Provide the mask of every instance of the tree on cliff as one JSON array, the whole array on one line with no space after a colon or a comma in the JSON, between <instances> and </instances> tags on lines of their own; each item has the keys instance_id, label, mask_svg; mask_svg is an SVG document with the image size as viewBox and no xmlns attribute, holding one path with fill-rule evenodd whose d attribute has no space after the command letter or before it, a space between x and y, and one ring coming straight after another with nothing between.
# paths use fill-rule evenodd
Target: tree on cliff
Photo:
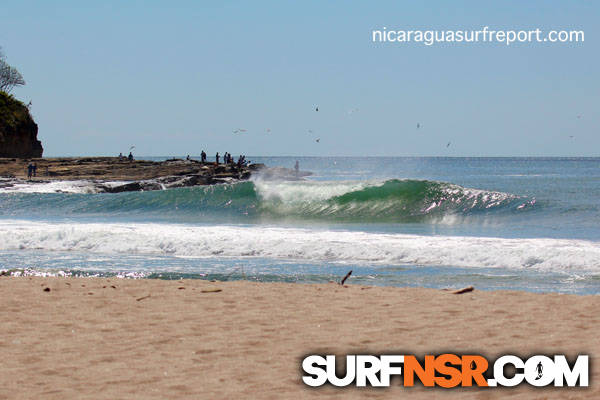
<instances>
[{"instance_id":1,"label":"tree on cliff","mask_svg":"<svg viewBox=\"0 0 600 400\"><path fill-rule=\"evenodd\" d=\"M43 153L43 148L41 142L37 139L38 127L32 117L28 107L20 101L13 97L9 92L16 86L24 85L25 81L21 75L17 70L6 63L5 59L0 47L0 158L24 158L41 157Z\"/></svg>"},{"instance_id":2,"label":"tree on cliff","mask_svg":"<svg viewBox=\"0 0 600 400\"><path fill-rule=\"evenodd\" d=\"M17 69L11 66L5 61L5 57L0 46L0 90L9 93L16 86L21 86L25 84L25 82L22 76Z\"/></svg>"}]
</instances>

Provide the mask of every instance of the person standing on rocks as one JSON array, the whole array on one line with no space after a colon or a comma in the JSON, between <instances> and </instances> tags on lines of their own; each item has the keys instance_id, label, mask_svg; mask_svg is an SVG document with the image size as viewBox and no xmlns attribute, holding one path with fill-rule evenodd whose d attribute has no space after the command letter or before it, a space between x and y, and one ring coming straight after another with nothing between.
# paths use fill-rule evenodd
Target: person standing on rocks
<instances>
[{"instance_id":1,"label":"person standing on rocks","mask_svg":"<svg viewBox=\"0 0 600 400\"><path fill-rule=\"evenodd\" d=\"M134 159L134 158L132 154L132 152L130 152L128 156L128 159L131 163Z\"/></svg>"},{"instance_id":2,"label":"person standing on rocks","mask_svg":"<svg viewBox=\"0 0 600 400\"><path fill-rule=\"evenodd\" d=\"M219 159L220 157L218 151L216 154L216 165L220 164L219 163Z\"/></svg>"},{"instance_id":3,"label":"person standing on rocks","mask_svg":"<svg viewBox=\"0 0 600 400\"><path fill-rule=\"evenodd\" d=\"M205 154L204 150L202 150L201 155L201 162L204 163L206 162L206 152Z\"/></svg>"},{"instance_id":4,"label":"person standing on rocks","mask_svg":"<svg viewBox=\"0 0 600 400\"><path fill-rule=\"evenodd\" d=\"M32 168L33 176L36 177L37 173L37 164L35 163L33 163Z\"/></svg>"},{"instance_id":5,"label":"person standing on rocks","mask_svg":"<svg viewBox=\"0 0 600 400\"><path fill-rule=\"evenodd\" d=\"M33 167L32 163L29 163L27 167L28 172L27 175L28 179L31 179L33 172Z\"/></svg>"}]
</instances>

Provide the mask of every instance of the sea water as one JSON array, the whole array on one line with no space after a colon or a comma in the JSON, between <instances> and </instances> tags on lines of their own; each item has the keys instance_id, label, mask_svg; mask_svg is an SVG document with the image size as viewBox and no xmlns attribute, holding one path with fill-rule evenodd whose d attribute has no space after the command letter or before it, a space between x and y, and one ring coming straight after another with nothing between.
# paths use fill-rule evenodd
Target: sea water
<instances>
[{"instance_id":1,"label":"sea water","mask_svg":"<svg viewBox=\"0 0 600 400\"><path fill-rule=\"evenodd\" d=\"M454 288L472 285L479 289L506 289L584 294L600 293L600 160L596 158L402 158L362 157L246 157L253 162L292 168L298 159L301 170L314 173L307 180L287 182L267 180L257 174L248 182L144 192L96 193L87 181L14 185L0 190L0 269L16 270L15 274L140 277L170 279L189 278L297 282L301 283L337 281L350 270L354 271L348 283L378 285ZM167 157L144 157L158 161Z\"/></svg>"}]
</instances>

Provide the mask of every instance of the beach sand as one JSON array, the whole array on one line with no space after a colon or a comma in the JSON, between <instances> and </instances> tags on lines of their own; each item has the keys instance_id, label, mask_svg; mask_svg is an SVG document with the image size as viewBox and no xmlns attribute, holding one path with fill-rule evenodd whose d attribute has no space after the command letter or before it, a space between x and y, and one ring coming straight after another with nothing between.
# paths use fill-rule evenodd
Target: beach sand
<instances>
[{"instance_id":1,"label":"beach sand","mask_svg":"<svg viewBox=\"0 0 600 400\"><path fill-rule=\"evenodd\" d=\"M308 398L438 398L493 399L511 396L517 398L600 398L597 382L600 372L595 366L595 356L600 353L600 297L500 291L494 292L476 291L460 295L435 289L367 287L349 284L347 288L334 284L313 285L272 283L141 280L81 278L1 277L0 284L2 303L0 310L0 398L103 399L130 398L148 399L227 398L291 399ZM315 390L302 384L301 360L308 354L436 354L445 352L460 354L482 354L492 359L501 354L531 355L536 354L590 354L590 388L532 388L525 384L511 389L462 388L452 389L395 386L384 389L323 387Z\"/></svg>"}]
</instances>

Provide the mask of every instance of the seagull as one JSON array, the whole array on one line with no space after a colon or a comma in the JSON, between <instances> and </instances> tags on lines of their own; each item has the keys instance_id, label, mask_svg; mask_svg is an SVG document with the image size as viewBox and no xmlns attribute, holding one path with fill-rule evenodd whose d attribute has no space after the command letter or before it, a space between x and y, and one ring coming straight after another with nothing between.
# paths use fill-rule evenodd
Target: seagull
<instances>
[{"instance_id":1,"label":"seagull","mask_svg":"<svg viewBox=\"0 0 600 400\"><path fill-rule=\"evenodd\" d=\"M130 151L135 148L135 146L131 146L129 149L129 151Z\"/></svg>"},{"instance_id":2,"label":"seagull","mask_svg":"<svg viewBox=\"0 0 600 400\"><path fill-rule=\"evenodd\" d=\"M448 142L446 146L448 148L450 146L451 142Z\"/></svg>"},{"instance_id":3,"label":"seagull","mask_svg":"<svg viewBox=\"0 0 600 400\"><path fill-rule=\"evenodd\" d=\"M308 132L309 133L313 133L313 131L309 129Z\"/></svg>"},{"instance_id":4,"label":"seagull","mask_svg":"<svg viewBox=\"0 0 600 400\"><path fill-rule=\"evenodd\" d=\"M574 136L573 135L569 135L569 138L574 138Z\"/></svg>"},{"instance_id":5,"label":"seagull","mask_svg":"<svg viewBox=\"0 0 600 400\"><path fill-rule=\"evenodd\" d=\"M319 110L318 105L315 110L317 113Z\"/></svg>"},{"instance_id":6,"label":"seagull","mask_svg":"<svg viewBox=\"0 0 600 400\"><path fill-rule=\"evenodd\" d=\"M316 141L318 144L320 142L320 138L317 138Z\"/></svg>"},{"instance_id":7,"label":"seagull","mask_svg":"<svg viewBox=\"0 0 600 400\"><path fill-rule=\"evenodd\" d=\"M419 129L420 127L420 123L417 123L416 128Z\"/></svg>"}]
</instances>

